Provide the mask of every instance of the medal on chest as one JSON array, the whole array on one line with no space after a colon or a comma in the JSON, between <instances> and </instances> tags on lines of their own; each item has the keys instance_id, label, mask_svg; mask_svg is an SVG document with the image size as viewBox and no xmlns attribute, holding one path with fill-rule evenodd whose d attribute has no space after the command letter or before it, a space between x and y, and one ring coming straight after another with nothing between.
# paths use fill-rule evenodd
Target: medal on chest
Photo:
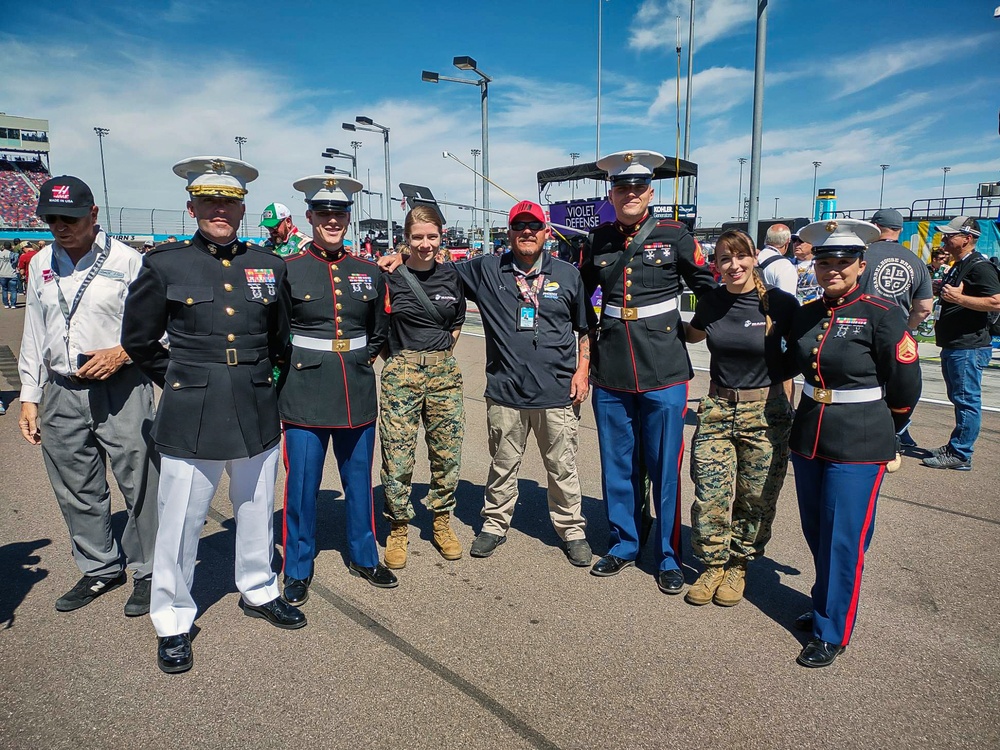
<instances>
[{"instance_id":1,"label":"medal on chest","mask_svg":"<svg viewBox=\"0 0 1000 750\"><path fill-rule=\"evenodd\" d=\"M245 274L248 286L251 292L253 299L262 299L265 288L267 293L271 297L275 296L276 292L276 281L273 269L245 269Z\"/></svg>"},{"instance_id":2,"label":"medal on chest","mask_svg":"<svg viewBox=\"0 0 1000 750\"><path fill-rule=\"evenodd\" d=\"M353 273L348 275L348 282L350 283L352 291L356 293L359 293L363 291L373 291L373 283L370 275L359 273Z\"/></svg>"}]
</instances>

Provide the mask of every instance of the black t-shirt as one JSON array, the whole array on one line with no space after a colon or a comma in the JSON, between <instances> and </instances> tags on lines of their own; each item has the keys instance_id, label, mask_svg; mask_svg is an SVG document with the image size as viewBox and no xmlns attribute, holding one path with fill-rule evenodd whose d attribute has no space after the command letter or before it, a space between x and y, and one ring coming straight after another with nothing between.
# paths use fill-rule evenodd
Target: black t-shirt
<instances>
[{"instance_id":1,"label":"black t-shirt","mask_svg":"<svg viewBox=\"0 0 1000 750\"><path fill-rule=\"evenodd\" d=\"M772 332L765 337L766 320L763 305L756 290L738 295L730 293L724 286L707 292L699 300L690 326L707 332L707 345L711 354L710 373L712 381L723 388L738 389L764 388L787 379L783 365L783 342L790 329L793 316L798 309L797 298L777 288L767 290L768 313L772 321Z\"/></svg>"},{"instance_id":2,"label":"black t-shirt","mask_svg":"<svg viewBox=\"0 0 1000 750\"><path fill-rule=\"evenodd\" d=\"M910 251L895 241L881 240L871 244L865 254L866 268L858 283L864 293L892 301L909 313L914 300L922 300L931 299L933 295L930 276L924 264Z\"/></svg>"},{"instance_id":3,"label":"black t-shirt","mask_svg":"<svg viewBox=\"0 0 1000 750\"><path fill-rule=\"evenodd\" d=\"M936 343L938 347L953 349L970 349L991 346L991 339L988 329L988 313L971 310L943 299L935 328ZM978 252L974 252L953 265L941 284L954 286L958 283L964 283L964 294L975 297L990 297L1000 293L1000 283L995 267Z\"/></svg>"},{"instance_id":4,"label":"black t-shirt","mask_svg":"<svg viewBox=\"0 0 1000 750\"><path fill-rule=\"evenodd\" d=\"M390 355L397 355L401 350L418 351L443 351L452 348L452 331L459 329L465 323L466 311L466 301L462 282L453 264L435 264L427 271L409 270L431 302L444 318L444 326L436 322L425 309L398 269L395 273L382 275L379 290L380 302L377 316L389 318L388 345Z\"/></svg>"},{"instance_id":5,"label":"black t-shirt","mask_svg":"<svg viewBox=\"0 0 1000 750\"><path fill-rule=\"evenodd\" d=\"M530 285L540 272L545 278L539 296L539 306L536 316L538 330L521 330L518 325L520 307L525 304L518 290L511 252L499 256L481 256L455 264L464 283L467 296L478 305L486 337L486 397L504 406L520 409L540 409L565 407L571 403L570 393L571 379L576 370L578 333L588 330L587 313L589 302L578 270L571 265L543 253L540 269L528 275L527 280Z\"/></svg>"}]
</instances>

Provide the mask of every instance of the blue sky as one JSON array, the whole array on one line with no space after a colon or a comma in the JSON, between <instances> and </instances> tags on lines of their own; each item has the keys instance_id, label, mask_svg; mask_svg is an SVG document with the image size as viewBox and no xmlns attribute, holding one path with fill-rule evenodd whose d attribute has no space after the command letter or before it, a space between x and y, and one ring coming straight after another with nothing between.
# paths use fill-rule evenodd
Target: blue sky
<instances>
[{"instance_id":1,"label":"blue sky","mask_svg":"<svg viewBox=\"0 0 1000 750\"><path fill-rule=\"evenodd\" d=\"M471 55L494 80L490 90L490 167L492 179L519 197L537 198L535 171L569 163L573 150L592 161L595 152L598 0L544 0L526 5L488 2L244 3L186 2L58 2L10 4L0 36L0 111L51 120L52 169L81 176L100 191L100 163L94 125L111 128L105 144L111 206L181 208L186 194L169 166L188 155L235 155L234 135L248 137L243 156L262 171L247 200L251 215L276 199L302 214L303 204L290 183L331 163L318 156L328 145L347 151L352 138L363 141L359 156L362 180L381 192L384 184L380 135L347 133L339 125L363 114L391 128L392 180L428 185L440 199L472 203L473 175L440 154L447 149L471 164L470 149L480 147L479 97L476 87L421 82L423 68L459 77L452 56ZM992 18L997 1L815 2L772 0L769 11L760 214L792 216L809 215L815 161L821 161L819 187L836 187L841 209L878 206L881 164L887 163L884 204L907 207L914 199L941 196L942 166L949 166L947 196L974 195L977 183L1000 179L1000 19ZM752 0L696 0L691 159L700 164L699 212L706 226L728 220L738 211L739 156L750 156L756 2ZM686 73L688 0L605 0L604 9L601 151L648 148L674 155L675 16L682 16L683 77ZM493 189L492 206L507 209L513 201ZM672 184L662 182L657 202L672 202ZM448 220L468 226L469 212L455 210ZM552 200L569 198L569 186L551 188Z\"/></svg>"}]
</instances>

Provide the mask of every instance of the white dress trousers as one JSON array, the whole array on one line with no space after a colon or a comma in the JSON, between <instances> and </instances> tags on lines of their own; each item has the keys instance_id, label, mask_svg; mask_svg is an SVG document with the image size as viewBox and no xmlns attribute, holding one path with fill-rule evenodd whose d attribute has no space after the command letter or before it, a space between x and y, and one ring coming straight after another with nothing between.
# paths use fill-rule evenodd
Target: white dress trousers
<instances>
[{"instance_id":1,"label":"white dress trousers","mask_svg":"<svg viewBox=\"0 0 1000 750\"><path fill-rule=\"evenodd\" d=\"M225 470L230 478L230 498L236 523L235 582L245 601L253 605L262 605L278 597L277 577L271 567L273 548L273 509L279 450L277 446L253 457L228 460L206 460L161 456L158 502L159 522L154 553L151 593L150 616L157 634L162 637L190 632L198 611L191 594L199 540L210 505Z\"/></svg>"}]
</instances>

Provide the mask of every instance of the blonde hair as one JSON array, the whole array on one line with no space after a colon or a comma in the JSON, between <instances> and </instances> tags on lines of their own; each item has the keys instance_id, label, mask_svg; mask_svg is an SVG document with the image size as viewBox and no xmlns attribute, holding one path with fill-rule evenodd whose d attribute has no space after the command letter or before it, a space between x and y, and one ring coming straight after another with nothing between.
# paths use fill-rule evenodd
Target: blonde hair
<instances>
[{"instance_id":1,"label":"blonde hair","mask_svg":"<svg viewBox=\"0 0 1000 750\"><path fill-rule=\"evenodd\" d=\"M425 205L416 205L408 212L404 221L404 234L408 239L414 224L423 223L429 223L435 225L440 233L443 234L443 226L441 218L437 211L433 206Z\"/></svg>"},{"instance_id":2,"label":"blonde hair","mask_svg":"<svg viewBox=\"0 0 1000 750\"><path fill-rule=\"evenodd\" d=\"M732 256L740 254L748 255L756 259L757 251L751 238L744 232L737 230L726 230L718 239L715 246L716 255L722 250ZM757 294L765 315L765 336L771 334L773 322L769 314L769 304L766 287L758 269L755 265L751 271L754 284Z\"/></svg>"}]
</instances>

